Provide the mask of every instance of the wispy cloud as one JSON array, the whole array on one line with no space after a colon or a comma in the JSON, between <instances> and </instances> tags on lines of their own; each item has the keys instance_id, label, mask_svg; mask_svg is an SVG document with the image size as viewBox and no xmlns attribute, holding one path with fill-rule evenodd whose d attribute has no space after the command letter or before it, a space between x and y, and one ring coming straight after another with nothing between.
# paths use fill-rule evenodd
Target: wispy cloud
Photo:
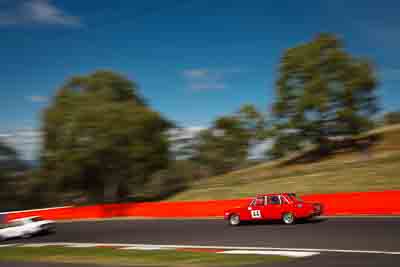
<instances>
[{"instance_id":1,"label":"wispy cloud","mask_svg":"<svg viewBox=\"0 0 400 267\"><path fill-rule=\"evenodd\" d=\"M21 129L14 132L4 133L0 133L0 141L7 144L16 149L22 158L28 160L33 160L37 159L38 152L42 144L42 133L35 129Z\"/></svg>"},{"instance_id":2,"label":"wispy cloud","mask_svg":"<svg viewBox=\"0 0 400 267\"><path fill-rule=\"evenodd\" d=\"M187 69L189 70L184 70L184 72L183 73L186 78L191 79L197 79L204 78L208 76L210 72L208 69Z\"/></svg>"},{"instance_id":3,"label":"wispy cloud","mask_svg":"<svg viewBox=\"0 0 400 267\"><path fill-rule=\"evenodd\" d=\"M187 69L183 71L183 75L187 83L187 85L191 90L196 91L215 90L224 89L228 87L227 83L229 79L235 74L242 72L241 70L236 68L228 69L216 69L200 68L195 69Z\"/></svg>"},{"instance_id":4,"label":"wispy cloud","mask_svg":"<svg viewBox=\"0 0 400 267\"><path fill-rule=\"evenodd\" d=\"M201 131L206 129L206 127L202 126L192 126L190 127L182 128L178 128L172 129L169 131L170 141L175 141L191 139L195 137Z\"/></svg>"},{"instance_id":5,"label":"wispy cloud","mask_svg":"<svg viewBox=\"0 0 400 267\"><path fill-rule=\"evenodd\" d=\"M64 11L58 8L49 0L2 0L0 8L0 26L27 24L39 24L56 25L73 26L75 27L83 25L79 17L69 15Z\"/></svg>"},{"instance_id":6,"label":"wispy cloud","mask_svg":"<svg viewBox=\"0 0 400 267\"><path fill-rule=\"evenodd\" d=\"M44 103L48 102L48 97L39 95L34 95L26 97L27 99L28 100L34 103Z\"/></svg>"}]
</instances>

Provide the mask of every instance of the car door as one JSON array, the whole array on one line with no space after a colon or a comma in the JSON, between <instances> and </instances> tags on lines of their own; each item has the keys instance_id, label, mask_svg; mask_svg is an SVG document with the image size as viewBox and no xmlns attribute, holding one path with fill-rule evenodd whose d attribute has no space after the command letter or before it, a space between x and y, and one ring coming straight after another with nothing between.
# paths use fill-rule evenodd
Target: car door
<instances>
[{"instance_id":1,"label":"car door","mask_svg":"<svg viewBox=\"0 0 400 267\"><path fill-rule=\"evenodd\" d=\"M18 237L18 226L17 222L14 222L10 224L5 230L5 235L7 238L11 238Z\"/></svg>"},{"instance_id":2,"label":"car door","mask_svg":"<svg viewBox=\"0 0 400 267\"><path fill-rule=\"evenodd\" d=\"M251 204L248 209L249 211L249 216L251 220L260 220L264 219L264 215L265 201L265 197L261 196L263 197L259 196L261 197L257 197Z\"/></svg>"},{"instance_id":3,"label":"car door","mask_svg":"<svg viewBox=\"0 0 400 267\"><path fill-rule=\"evenodd\" d=\"M11 234L10 227L8 224L7 226L6 226L0 230L0 233L2 237L9 238Z\"/></svg>"},{"instance_id":4,"label":"car door","mask_svg":"<svg viewBox=\"0 0 400 267\"><path fill-rule=\"evenodd\" d=\"M282 205L282 200L280 196L281 195L271 195L266 197L266 203L264 211L264 215L266 219L271 220L276 220L281 219L283 210Z\"/></svg>"}]
</instances>

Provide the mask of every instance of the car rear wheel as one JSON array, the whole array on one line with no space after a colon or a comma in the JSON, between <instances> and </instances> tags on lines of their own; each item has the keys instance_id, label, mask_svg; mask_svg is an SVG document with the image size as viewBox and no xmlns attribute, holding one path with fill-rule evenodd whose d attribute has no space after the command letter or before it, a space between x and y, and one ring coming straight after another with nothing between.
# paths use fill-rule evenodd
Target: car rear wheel
<instances>
[{"instance_id":1,"label":"car rear wheel","mask_svg":"<svg viewBox=\"0 0 400 267\"><path fill-rule=\"evenodd\" d=\"M295 220L295 218L293 214L291 213L285 213L284 215L283 213L282 220L283 222L288 225L293 224L294 224Z\"/></svg>"},{"instance_id":2,"label":"car rear wheel","mask_svg":"<svg viewBox=\"0 0 400 267\"><path fill-rule=\"evenodd\" d=\"M229 221L229 225L233 226L237 226L240 225L240 216L237 214L232 214L231 216L230 214Z\"/></svg>"}]
</instances>

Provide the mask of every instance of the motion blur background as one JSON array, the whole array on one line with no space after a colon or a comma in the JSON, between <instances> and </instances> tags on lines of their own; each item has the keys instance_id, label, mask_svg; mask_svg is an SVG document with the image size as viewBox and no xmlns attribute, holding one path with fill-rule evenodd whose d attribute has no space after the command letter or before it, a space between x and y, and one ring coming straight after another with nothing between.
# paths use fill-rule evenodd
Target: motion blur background
<instances>
[{"instance_id":1,"label":"motion blur background","mask_svg":"<svg viewBox=\"0 0 400 267\"><path fill-rule=\"evenodd\" d=\"M400 5L397 1L250 1L198 1L194 0L148 1L92 1L0 0L0 86L0 211L64 205L83 205L91 203L167 200L220 199L247 197L257 193L288 191L307 193L378 191L400 188L400 179L396 176L400 169L400 92L396 89L400 79L400 66L397 50L400 44L398 12Z\"/></svg>"}]
</instances>

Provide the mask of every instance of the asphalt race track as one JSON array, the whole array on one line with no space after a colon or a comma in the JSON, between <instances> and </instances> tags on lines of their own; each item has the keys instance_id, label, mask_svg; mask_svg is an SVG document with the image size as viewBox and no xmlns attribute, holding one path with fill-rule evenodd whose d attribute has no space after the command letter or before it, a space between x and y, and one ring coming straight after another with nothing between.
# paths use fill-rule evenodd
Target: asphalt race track
<instances>
[{"instance_id":1,"label":"asphalt race track","mask_svg":"<svg viewBox=\"0 0 400 267\"><path fill-rule=\"evenodd\" d=\"M332 218L330 219L323 219L291 225L284 225L277 223L247 224L239 227L231 227L221 220L119 220L88 222L59 223L55 234L37 237L27 240L12 240L4 243L12 243L27 242L31 243L42 242L128 243L133 244L186 245L260 247L307 249L328 249L319 255L273 266L400 266L400 255L387 255L379 252L400 252L400 218ZM356 251L377 251L380 253L360 253ZM338 252L328 250L351 250L344 252ZM13 266L0 264L0 266Z\"/></svg>"}]
</instances>

